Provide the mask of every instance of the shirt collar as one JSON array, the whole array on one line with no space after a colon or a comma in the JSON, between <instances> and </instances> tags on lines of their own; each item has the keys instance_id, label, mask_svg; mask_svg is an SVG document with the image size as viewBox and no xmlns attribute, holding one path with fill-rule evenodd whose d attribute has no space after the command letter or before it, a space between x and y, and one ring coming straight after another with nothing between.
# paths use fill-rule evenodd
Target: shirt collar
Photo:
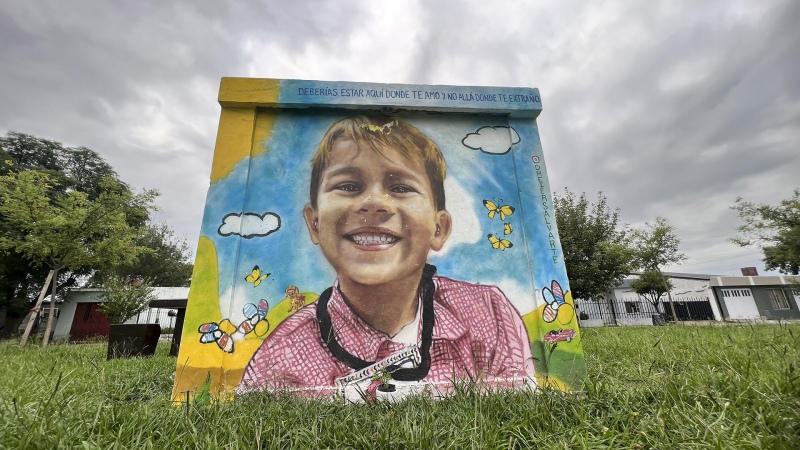
<instances>
[{"instance_id":1,"label":"shirt collar","mask_svg":"<svg viewBox=\"0 0 800 450\"><path fill-rule=\"evenodd\" d=\"M328 305L333 327L342 346L355 355L368 360L374 360L382 343L392 340L388 335L373 328L354 313L342 298L337 280L334 286ZM439 287L439 277L433 277L434 281L437 286L435 294L433 307L435 320L432 339L454 341L464 336L468 331L458 318L440 299L442 293ZM419 329L421 330L422 320L419 321Z\"/></svg>"},{"instance_id":2,"label":"shirt collar","mask_svg":"<svg viewBox=\"0 0 800 450\"><path fill-rule=\"evenodd\" d=\"M331 317L332 327L342 347L360 358L367 360L374 360L379 350L380 344L390 339L388 335L373 328L354 313L341 296L337 280L334 286L328 305L328 310Z\"/></svg>"}]
</instances>

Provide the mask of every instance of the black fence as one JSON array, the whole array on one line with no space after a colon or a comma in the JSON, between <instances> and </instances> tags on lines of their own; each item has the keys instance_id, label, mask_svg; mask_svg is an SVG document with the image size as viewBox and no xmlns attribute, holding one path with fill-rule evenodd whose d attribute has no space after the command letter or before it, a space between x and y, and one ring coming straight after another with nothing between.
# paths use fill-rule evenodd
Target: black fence
<instances>
[{"instance_id":1,"label":"black fence","mask_svg":"<svg viewBox=\"0 0 800 450\"><path fill-rule=\"evenodd\" d=\"M708 297L682 297L680 298L673 298L672 304L674 308L677 321L701 321L714 320L714 314ZM673 320L672 309L668 302L662 302L662 307L664 317L668 320Z\"/></svg>"},{"instance_id":2,"label":"black fence","mask_svg":"<svg viewBox=\"0 0 800 450\"><path fill-rule=\"evenodd\" d=\"M667 321L673 321L672 309L666 297L660 302L658 310L648 301L642 297L629 297L620 299L607 299L594 301L578 300L578 309L582 321L590 320L601 321L603 325L643 324L651 320L654 314L661 314ZM672 303L677 321L697 321L714 320L713 310L708 297L682 297L673 297Z\"/></svg>"},{"instance_id":3,"label":"black fence","mask_svg":"<svg viewBox=\"0 0 800 450\"><path fill-rule=\"evenodd\" d=\"M166 308L150 308L137 315L135 318L131 319L130 323L144 324L160 324L162 331L166 329L174 329L175 325L177 311Z\"/></svg>"}]
</instances>

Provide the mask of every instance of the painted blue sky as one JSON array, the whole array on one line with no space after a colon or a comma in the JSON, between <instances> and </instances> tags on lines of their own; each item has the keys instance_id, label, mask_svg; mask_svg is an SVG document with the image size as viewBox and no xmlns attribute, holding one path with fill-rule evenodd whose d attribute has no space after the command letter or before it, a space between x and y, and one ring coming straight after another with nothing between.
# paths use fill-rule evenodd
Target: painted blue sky
<instances>
[{"instance_id":1,"label":"painted blue sky","mask_svg":"<svg viewBox=\"0 0 800 450\"><path fill-rule=\"evenodd\" d=\"M240 162L230 176L210 187L202 233L215 243L220 261L220 301L223 315L238 319L244 303L257 303L262 297L274 305L283 298L286 286L297 285L302 290L320 293L334 282L335 274L317 247L310 242L302 215L302 208L308 201L310 170L309 162L327 128L338 119L351 114L343 111L319 111L313 112L285 110L276 121L273 133L263 144L269 151L253 158L247 157ZM446 188L448 208L454 219L454 233L441 253L431 255L429 262L436 265L440 275L477 283L498 285L524 314L533 309L532 269L539 290L555 278L564 283L561 263L553 264L543 220L542 202L521 198L517 180L531 187L537 187L531 156L542 154L537 132L531 120L516 122L512 132L518 133L519 141L507 154L493 154L472 149L461 143L464 137L485 127L509 127L508 119L500 116L457 115L453 117L409 113L399 116L416 126L440 146L448 165ZM280 217L280 229L266 236L247 239L237 235L222 236L218 231L225 215L242 212L262 215L268 211ZM502 222L498 213L490 219L483 199L493 200L498 206L510 205L517 209ZM245 277L256 265L270 276L257 287L246 281ZM487 237L490 233L513 242L514 246L504 251L493 248ZM504 235L505 223L511 224L512 234ZM505 132L507 139L509 128L497 128Z\"/></svg>"}]
</instances>

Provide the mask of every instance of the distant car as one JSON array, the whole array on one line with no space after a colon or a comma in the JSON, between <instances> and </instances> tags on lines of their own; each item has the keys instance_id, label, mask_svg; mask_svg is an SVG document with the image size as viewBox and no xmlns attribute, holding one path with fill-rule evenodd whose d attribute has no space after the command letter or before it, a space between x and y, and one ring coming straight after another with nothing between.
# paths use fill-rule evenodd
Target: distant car
<instances>
[{"instance_id":1,"label":"distant car","mask_svg":"<svg viewBox=\"0 0 800 450\"><path fill-rule=\"evenodd\" d=\"M544 340L550 343L554 343L562 341L570 342L576 335L576 331L573 329L561 329L557 330L553 330L549 332L544 336Z\"/></svg>"}]
</instances>

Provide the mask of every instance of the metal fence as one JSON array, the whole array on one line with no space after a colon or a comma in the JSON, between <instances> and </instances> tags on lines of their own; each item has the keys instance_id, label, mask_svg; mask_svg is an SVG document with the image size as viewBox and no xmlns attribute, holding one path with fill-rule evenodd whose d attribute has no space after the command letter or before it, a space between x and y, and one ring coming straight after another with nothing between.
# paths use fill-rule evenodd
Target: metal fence
<instances>
[{"instance_id":1,"label":"metal fence","mask_svg":"<svg viewBox=\"0 0 800 450\"><path fill-rule=\"evenodd\" d=\"M701 297L673 297L672 304L674 308L677 321L699 321L714 320L714 314L708 297L703 296ZM668 302L662 302L662 307L666 320L672 320L672 310Z\"/></svg>"},{"instance_id":2,"label":"metal fence","mask_svg":"<svg viewBox=\"0 0 800 450\"><path fill-rule=\"evenodd\" d=\"M168 328L172 329L175 327L176 315L176 310L165 308L149 308L130 320L128 323L147 324L161 324L162 331Z\"/></svg>"},{"instance_id":3,"label":"metal fence","mask_svg":"<svg viewBox=\"0 0 800 450\"><path fill-rule=\"evenodd\" d=\"M650 302L642 297L625 297L621 298L607 299L593 301L585 300L578 300L578 307L582 320L599 320L605 325L646 324L651 323L652 316L658 313L663 315L666 320L673 321L673 315L669 302L665 297L659 304L659 308L657 312ZM693 297L673 296L672 302L675 312L675 318L679 321L695 321L714 320L714 315L708 297L702 296Z\"/></svg>"}]
</instances>

